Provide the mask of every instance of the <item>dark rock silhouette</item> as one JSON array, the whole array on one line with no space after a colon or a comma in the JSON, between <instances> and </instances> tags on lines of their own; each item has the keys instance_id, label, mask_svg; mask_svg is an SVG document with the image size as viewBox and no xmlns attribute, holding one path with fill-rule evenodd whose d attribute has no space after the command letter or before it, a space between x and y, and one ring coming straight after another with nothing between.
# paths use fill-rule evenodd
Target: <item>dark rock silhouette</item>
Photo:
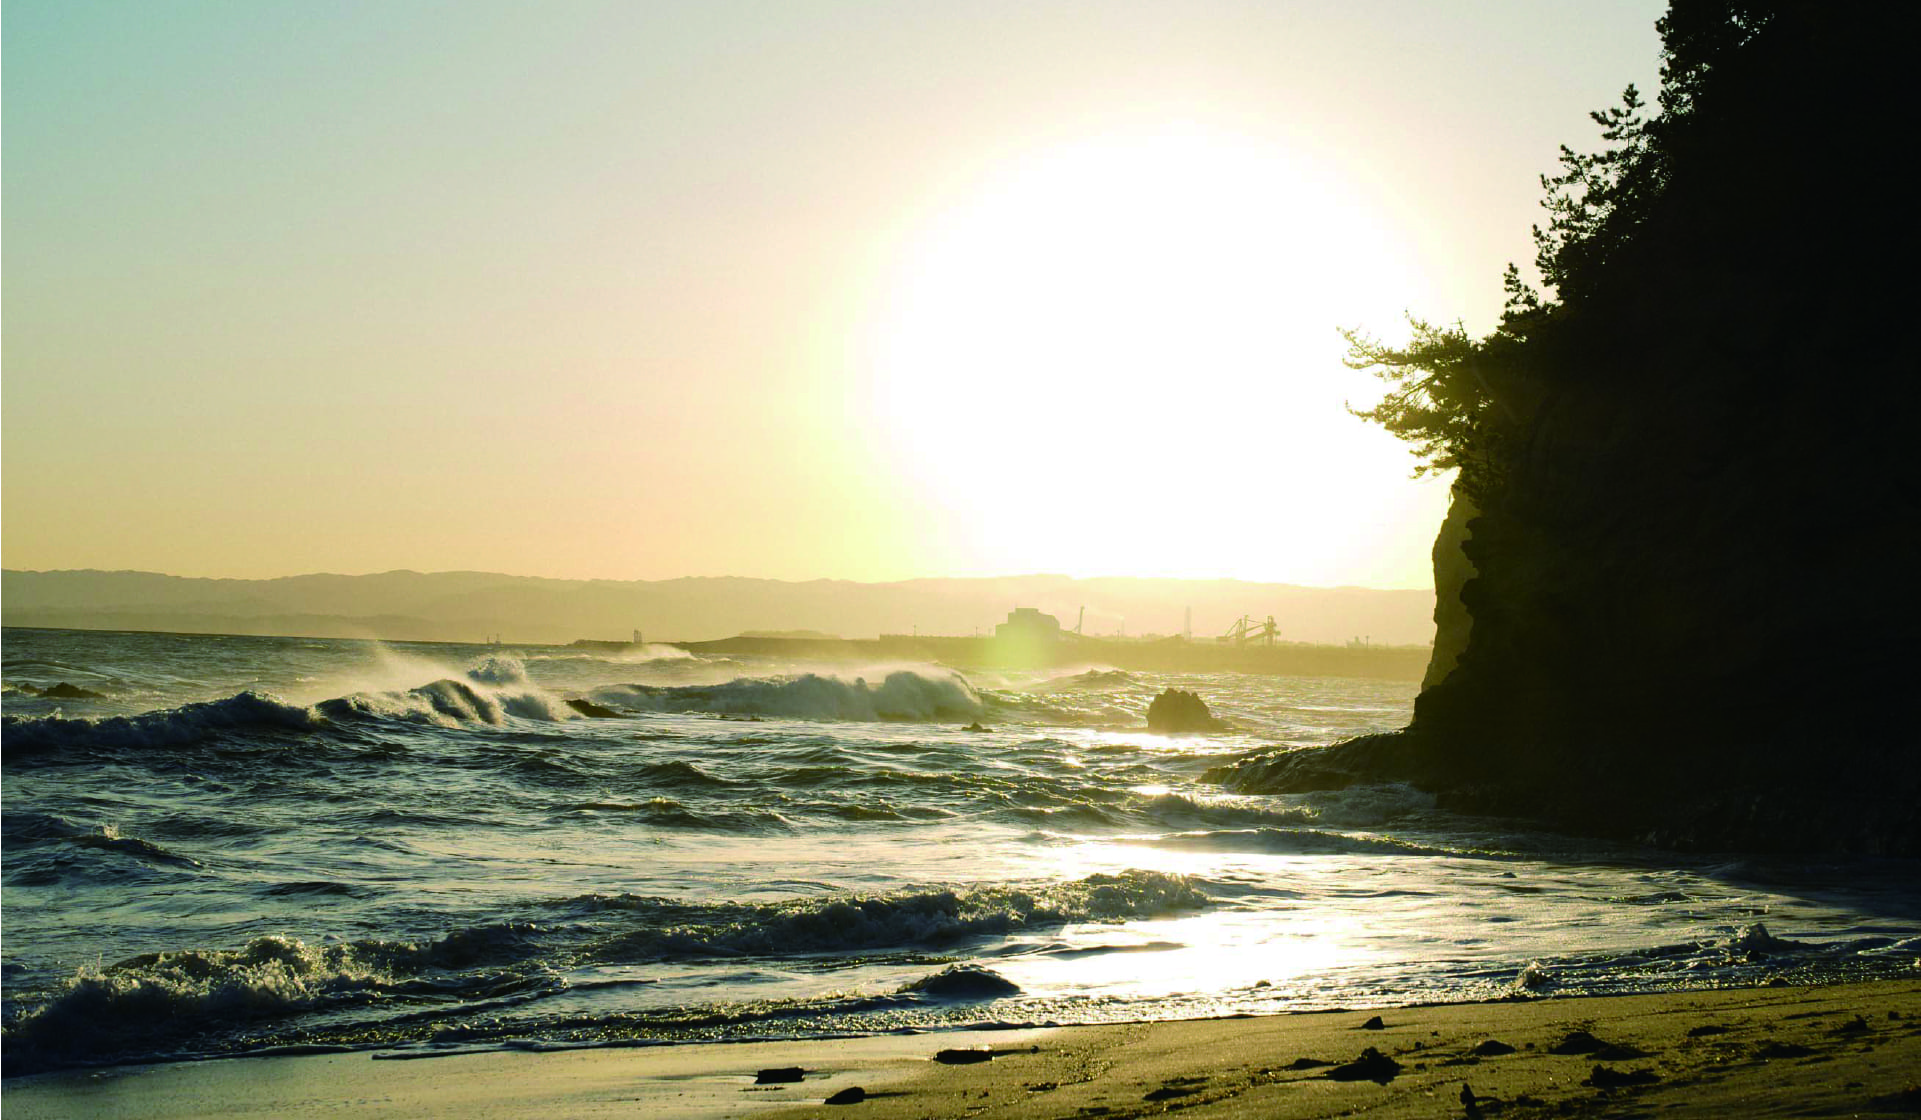
<instances>
[{"instance_id":1,"label":"dark rock silhouette","mask_svg":"<svg viewBox=\"0 0 1921 1120\"><path fill-rule=\"evenodd\" d=\"M1585 1030L1576 1030L1570 1032L1554 1045L1547 1048L1547 1053L1559 1055L1573 1055L1592 1054L1604 1049L1609 1045Z\"/></svg>"},{"instance_id":2,"label":"dark rock silhouette","mask_svg":"<svg viewBox=\"0 0 1921 1120\"><path fill-rule=\"evenodd\" d=\"M19 686L19 691L51 699L104 699L106 694L87 689L62 681L42 690L30 685Z\"/></svg>"},{"instance_id":3,"label":"dark rock silhouette","mask_svg":"<svg viewBox=\"0 0 1921 1120\"><path fill-rule=\"evenodd\" d=\"M1399 1063L1381 1053L1375 1047L1367 1047L1355 1061L1334 1067L1325 1076L1330 1079L1340 1081L1370 1080L1385 1084L1393 1079L1403 1068Z\"/></svg>"},{"instance_id":4,"label":"dark rock silhouette","mask_svg":"<svg viewBox=\"0 0 1921 1120\"><path fill-rule=\"evenodd\" d=\"M1147 722L1150 729L1158 732L1171 733L1216 731L1224 725L1211 714L1204 701L1194 692L1169 688L1164 690L1151 702L1147 714Z\"/></svg>"},{"instance_id":5,"label":"dark rock silhouette","mask_svg":"<svg viewBox=\"0 0 1921 1120\"><path fill-rule=\"evenodd\" d=\"M1195 1095L1201 1091L1199 1087L1169 1084L1145 1093L1142 1099L1148 1102L1157 1102Z\"/></svg>"},{"instance_id":6,"label":"dark rock silhouette","mask_svg":"<svg viewBox=\"0 0 1921 1120\"><path fill-rule=\"evenodd\" d=\"M1921 548L1921 476L1903 403L1912 359L1899 332L1916 287L1882 242L1887 199L1906 189L1892 161L1858 161L1878 144L1888 114L1913 99L1899 84L1914 14L1792 2L1677 0L1662 24L1666 55L1661 113L1630 143L1634 154L1603 209L1569 209L1541 248L1558 290L1545 302L1522 291L1500 332L1466 344L1472 376L1448 385L1472 403L1430 410L1460 423L1439 435L1469 480L1478 512L1437 541L1436 588L1455 597L1467 618L1439 608L1435 660L1408 729L1319 749L1252 756L1215 774L1246 792L1307 791L1397 780L1431 791L1445 810L1531 818L1561 829L1683 849L1921 854L1921 734L1899 700L1914 690L1921 608L1912 573ZM1419 408L1375 416L1413 438L1424 434ZM1442 649L1466 637L1450 671Z\"/></svg>"},{"instance_id":7,"label":"dark rock silhouette","mask_svg":"<svg viewBox=\"0 0 1921 1120\"><path fill-rule=\"evenodd\" d=\"M1451 498L1449 508L1432 550L1436 603L1434 610L1435 634L1433 651L1422 681L1422 689L1434 687L1450 676L1467 647L1473 620L1461 598L1461 591L1477 573L1464 548L1469 535L1468 525L1479 513L1472 499L1457 488Z\"/></svg>"},{"instance_id":8,"label":"dark rock silhouette","mask_svg":"<svg viewBox=\"0 0 1921 1120\"><path fill-rule=\"evenodd\" d=\"M941 971L914 981L902 987L901 992L915 992L943 999L965 1000L972 999L990 999L1019 994L1020 987L991 970L971 965L953 965Z\"/></svg>"},{"instance_id":9,"label":"dark rock silhouette","mask_svg":"<svg viewBox=\"0 0 1921 1120\"><path fill-rule=\"evenodd\" d=\"M565 701L571 708L582 715L591 718L618 718L620 713L612 709L581 698L572 698Z\"/></svg>"}]
</instances>

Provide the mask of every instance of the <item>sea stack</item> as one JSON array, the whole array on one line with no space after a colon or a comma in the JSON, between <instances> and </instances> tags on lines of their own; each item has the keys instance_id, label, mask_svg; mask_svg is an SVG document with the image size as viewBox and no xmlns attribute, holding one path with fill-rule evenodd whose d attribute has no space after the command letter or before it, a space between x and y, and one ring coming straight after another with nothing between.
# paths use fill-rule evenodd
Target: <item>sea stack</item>
<instances>
[{"instance_id":1,"label":"sea stack","mask_svg":"<svg viewBox=\"0 0 1921 1120\"><path fill-rule=\"evenodd\" d=\"M1212 715L1204 701L1195 692L1169 688L1164 690L1151 702L1147 714L1148 725L1151 730L1166 733L1197 732L1221 730L1223 724Z\"/></svg>"}]
</instances>

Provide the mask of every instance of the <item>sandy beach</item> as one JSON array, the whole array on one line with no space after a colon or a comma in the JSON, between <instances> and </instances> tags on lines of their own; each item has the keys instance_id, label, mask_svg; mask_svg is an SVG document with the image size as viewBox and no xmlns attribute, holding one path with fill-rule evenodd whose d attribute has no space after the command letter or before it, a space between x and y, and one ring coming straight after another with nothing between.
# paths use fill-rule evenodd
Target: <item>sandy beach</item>
<instances>
[{"instance_id":1,"label":"sandy beach","mask_svg":"<svg viewBox=\"0 0 1921 1120\"><path fill-rule=\"evenodd\" d=\"M1018 1031L937 1032L829 1040L468 1054L404 1061L377 1052L254 1058L42 1075L6 1083L3 1104L10 1118L354 1116L491 1117L811 1117L1131 1117L1178 1111L1194 1117L1469 1116L1899 1116L1921 1114L1921 979L1812 987L1777 987L1590 999L1552 999ZM803 1080L756 1085L759 1071L796 1067ZM855 1089L861 1099L844 1105L824 1102Z\"/></svg>"}]
</instances>

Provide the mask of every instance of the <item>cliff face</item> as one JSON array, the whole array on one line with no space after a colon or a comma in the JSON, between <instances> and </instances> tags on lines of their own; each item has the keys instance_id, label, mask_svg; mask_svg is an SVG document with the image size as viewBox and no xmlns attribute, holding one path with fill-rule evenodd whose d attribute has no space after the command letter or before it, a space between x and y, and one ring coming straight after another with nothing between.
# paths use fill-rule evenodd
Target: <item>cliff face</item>
<instances>
[{"instance_id":1,"label":"cliff face","mask_svg":"<svg viewBox=\"0 0 1921 1120\"><path fill-rule=\"evenodd\" d=\"M1408 730L1316 751L1247 759L1215 776L1242 791L1336 788L1355 782L1408 781L1437 792L1446 808L1535 818L1567 829L1688 848L1921 853L1921 743L1905 703L1915 686L1921 505L1899 442L1862 438L1875 428L1850 408L1819 409L1802 401L1749 402L1744 424L1727 423L1725 399L1669 397L1654 415L1623 393L1566 393L1544 404L1500 506L1467 519L1458 502L1436 543L1438 559L1459 545L1466 563L1437 565L1437 584L1472 567L1457 596L1470 620L1458 666L1438 675L1444 642L1464 636L1437 611L1436 659Z\"/></svg>"},{"instance_id":2,"label":"cliff face","mask_svg":"<svg viewBox=\"0 0 1921 1120\"><path fill-rule=\"evenodd\" d=\"M1437 685L1452 673L1467 646L1473 619L1460 595L1464 587L1477 573L1464 548L1469 537L1468 524L1479 512L1470 498L1457 489L1452 494L1448 511L1432 550L1436 602L1434 611L1435 635L1433 651L1422 681L1423 690Z\"/></svg>"},{"instance_id":3,"label":"cliff face","mask_svg":"<svg viewBox=\"0 0 1921 1120\"><path fill-rule=\"evenodd\" d=\"M1422 693L1410 731L1435 782L1465 807L1544 813L1571 826L1681 845L1921 852L1921 753L1901 699L1914 688L1915 568L1921 518L1892 442L1863 448L1867 427L1801 404L1752 405L1751 426L1727 424L1724 399L1669 399L1656 417L1617 394L1567 394L1544 407L1501 507L1474 520L1465 550L1479 572L1462 590L1474 626L1459 669Z\"/></svg>"},{"instance_id":4,"label":"cliff face","mask_svg":"<svg viewBox=\"0 0 1921 1120\"><path fill-rule=\"evenodd\" d=\"M1330 788L1361 781L1409 781L1437 792L1448 807L1536 818L1560 827L1691 848L1854 851L1921 855L1921 734L1907 709L1921 666L1921 484L1907 412L1915 362L1897 326L1913 317L1912 222L1891 217L1885 200L1909 193L1896 164L1872 155L1890 121L1914 99L1894 82L1914 18L1903 11L1676 0L1667 34L1672 56L1710 59L1685 75L1686 111L1647 135L1652 171L1580 262L1578 297L1550 307L1504 353L1522 395L1460 549L1474 571L1458 594L1472 624L1452 673L1438 656L1407 730L1313 751L1245 759L1216 776L1243 790ZM1436 554L1459 532L1450 516Z\"/></svg>"}]
</instances>

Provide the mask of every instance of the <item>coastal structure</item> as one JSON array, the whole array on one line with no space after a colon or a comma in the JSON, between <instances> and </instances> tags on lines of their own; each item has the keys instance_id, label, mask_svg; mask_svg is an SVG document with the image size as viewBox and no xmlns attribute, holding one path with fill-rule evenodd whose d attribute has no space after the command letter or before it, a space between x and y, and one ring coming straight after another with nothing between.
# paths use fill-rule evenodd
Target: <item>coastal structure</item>
<instances>
[{"instance_id":1,"label":"coastal structure","mask_svg":"<svg viewBox=\"0 0 1921 1120\"><path fill-rule=\"evenodd\" d=\"M1017 607L1009 614L1006 622L995 625L995 638L1004 641L1037 642L1050 644L1059 640L1062 632L1061 624L1054 616L1046 614L1034 607Z\"/></svg>"}]
</instances>

